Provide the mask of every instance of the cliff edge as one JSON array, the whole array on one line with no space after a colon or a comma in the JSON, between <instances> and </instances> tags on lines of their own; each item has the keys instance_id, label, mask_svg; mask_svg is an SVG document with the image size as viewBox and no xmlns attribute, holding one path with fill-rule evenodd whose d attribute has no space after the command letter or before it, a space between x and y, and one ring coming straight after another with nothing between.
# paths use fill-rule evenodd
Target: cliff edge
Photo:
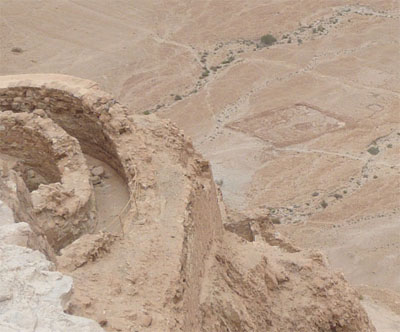
<instances>
[{"instance_id":1,"label":"cliff edge","mask_svg":"<svg viewBox=\"0 0 400 332\"><path fill-rule=\"evenodd\" d=\"M315 252L303 252L291 247L284 239L274 239L273 225L267 220L253 220L248 226L253 235L250 241L224 227L229 222L208 162L195 152L189 139L169 121L161 120L154 115L128 115L127 109L93 82L65 75L38 74L0 77L0 134L5 144L0 144L2 199L14 209L15 222L28 222L38 238L35 249L39 249L56 264L59 270L74 279L74 291L65 311L95 320L107 331L243 331L375 331L360 303L356 292L352 290L341 275L331 272L323 256ZM120 194L111 183L112 177L122 180L121 192L126 189L127 197L117 214L107 214L107 210L120 203ZM2 309L11 303L2 301Z\"/></svg>"}]
</instances>

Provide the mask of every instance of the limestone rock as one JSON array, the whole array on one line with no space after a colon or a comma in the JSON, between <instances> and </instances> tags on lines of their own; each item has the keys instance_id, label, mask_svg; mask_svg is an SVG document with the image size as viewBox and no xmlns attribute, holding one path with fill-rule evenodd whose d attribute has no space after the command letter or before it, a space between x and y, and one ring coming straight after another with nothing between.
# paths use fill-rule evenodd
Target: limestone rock
<instances>
[{"instance_id":1,"label":"limestone rock","mask_svg":"<svg viewBox=\"0 0 400 332\"><path fill-rule=\"evenodd\" d=\"M4 225L9 224L14 222L13 212L12 211L5 203L0 200L0 225Z\"/></svg>"},{"instance_id":2,"label":"limestone rock","mask_svg":"<svg viewBox=\"0 0 400 332\"><path fill-rule=\"evenodd\" d=\"M92 184L95 185L97 185L101 183L101 178L98 176L92 176L90 179Z\"/></svg>"},{"instance_id":3,"label":"limestone rock","mask_svg":"<svg viewBox=\"0 0 400 332\"><path fill-rule=\"evenodd\" d=\"M152 318L149 314L145 313L139 316L139 325L143 327L150 327L152 323Z\"/></svg>"},{"instance_id":4,"label":"limestone rock","mask_svg":"<svg viewBox=\"0 0 400 332\"><path fill-rule=\"evenodd\" d=\"M107 233L100 232L96 234L87 234L78 239L68 246L61 250L61 255L57 259L57 264L60 269L72 271L86 264L95 260L110 251L110 247L117 237Z\"/></svg>"},{"instance_id":5,"label":"limestone rock","mask_svg":"<svg viewBox=\"0 0 400 332\"><path fill-rule=\"evenodd\" d=\"M105 174L104 168L101 166L96 166L91 169L91 172L93 176L103 177Z\"/></svg>"},{"instance_id":6,"label":"limestone rock","mask_svg":"<svg viewBox=\"0 0 400 332\"><path fill-rule=\"evenodd\" d=\"M68 331L99 332L103 331L97 323L88 319L69 315L64 313L67 308L72 289L72 278L65 276L58 272L53 272L54 266L51 262L47 261L44 255L40 252L14 245L4 244L0 239L0 331L15 332L40 331L47 332L64 332ZM0 228L0 234L4 231L4 226Z\"/></svg>"},{"instance_id":7,"label":"limestone rock","mask_svg":"<svg viewBox=\"0 0 400 332\"><path fill-rule=\"evenodd\" d=\"M0 235L0 243L7 244L12 244L24 247L33 247L37 246L37 240L36 236L32 231L28 224L23 222L19 223L15 223L6 225L0 227L1 230Z\"/></svg>"},{"instance_id":8,"label":"limestone rock","mask_svg":"<svg viewBox=\"0 0 400 332\"><path fill-rule=\"evenodd\" d=\"M34 114L39 116L42 117L46 117L47 115L43 109L35 109L33 112Z\"/></svg>"}]
</instances>

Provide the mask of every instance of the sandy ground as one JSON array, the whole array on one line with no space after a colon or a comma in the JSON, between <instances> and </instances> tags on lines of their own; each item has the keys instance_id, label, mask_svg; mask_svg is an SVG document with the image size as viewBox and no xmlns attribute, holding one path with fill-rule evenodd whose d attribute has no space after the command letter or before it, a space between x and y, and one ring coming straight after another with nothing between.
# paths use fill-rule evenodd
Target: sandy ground
<instances>
[{"instance_id":1,"label":"sandy ground","mask_svg":"<svg viewBox=\"0 0 400 332\"><path fill-rule=\"evenodd\" d=\"M138 113L154 113L173 120L191 136L196 146L210 161L228 206L239 210L258 209L281 220L280 230L301 247L318 248L327 254L334 268L343 271L346 277L366 298L366 307L379 331L399 331L400 263L400 129L399 4L391 0L357 2L353 1L265 1L222 0L208 1L106 1L65 1L2 0L0 4L0 74L50 72L65 73L95 80ZM271 47L257 47L259 37L269 32L277 37L278 43ZM22 52L12 51L17 46Z\"/></svg>"},{"instance_id":2,"label":"sandy ground","mask_svg":"<svg viewBox=\"0 0 400 332\"><path fill-rule=\"evenodd\" d=\"M400 327L400 322L399 315L394 314L392 311L386 309L380 305L378 305L370 300L364 300L363 304L370 318L373 322L376 328L380 332L388 332L399 331Z\"/></svg>"},{"instance_id":3,"label":"sandy ground","mask_svg":"<svg viewBox=\"0 0 400 332\"><path fill-rule=\"evenodd\" d=\"M95 185L94 188L96 204L97 218L98 223L96 231L105 231L118 234L121 232L121 223L120 214L124 209L129 200L129 191L123 179L118 175L116 171L107 164L86 154L85 156L89 168L101 166L104 170L104 174L101 178L101 182Z\"/></svg>"}]
</instances>

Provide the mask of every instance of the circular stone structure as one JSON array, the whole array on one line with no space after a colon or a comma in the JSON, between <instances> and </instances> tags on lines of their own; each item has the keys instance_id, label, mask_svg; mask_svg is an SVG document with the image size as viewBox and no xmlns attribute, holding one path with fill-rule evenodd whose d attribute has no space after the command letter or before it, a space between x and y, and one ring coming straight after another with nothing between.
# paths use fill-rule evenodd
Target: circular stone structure
<instances>
[{"instance_id":1,"label":"circular stone structure","mask_svg":"<svg viewBox=\"0 0 400 332\"><path fill-rule=\"evenodd\" d=\"M45 179L48 184L42 184L35 190L31 192L31 200L39 228L47 238L48 242L54 249L58 250L83 234L92 232L96 225L96 218L93 187L89 181L89 171L77 140L69 135L61 128L48 118L42 118L32 113L14 113L10 111L0 112L0 151L5 154L16 158L21 163Z\"/></svg>"},{"instance_id":2,"label":"circular stone structure","mask_svg":"<svg viewBox=\"0 0 400 332\"><path fill-rule=\"evenodd\" d=\"M91 233L96 227L96 218L93 188L89 180L90 175L83 153L107 163L127 182L132 181L135 176L134 166L131 158L127 158L126 146L130 144L132 129L126 117L126 109L115 101L113 97L99 89L93 82L65 75L40 74L36 75L0 76L0 153L15 157L22 164L41 176L46 182L31 192L31 199L39 227L53 248L58 251L85 233ZM124 211L130 211L130 204Z\"/></svg>"},{"instance_id":3,"label":"circular stone structure","mask_svg":"<svg viewBox=\"0 0 400 332\"><path fill-rule=\"evenodd\" d=\"M33 112L40 109L53 121L61 127L70 135L78 139L83 152L111 165L126 179L127 175L119 157L117 143L124 140L115 139L118 136L129 131L129 126L126 122L126 108L117 103L113 97L98 88L93 82L65 75L40 74L36 75L21 75L0 77L0 101L1 111L9 110L16 113L25 112Z\"/></svg>"}]
</instances>

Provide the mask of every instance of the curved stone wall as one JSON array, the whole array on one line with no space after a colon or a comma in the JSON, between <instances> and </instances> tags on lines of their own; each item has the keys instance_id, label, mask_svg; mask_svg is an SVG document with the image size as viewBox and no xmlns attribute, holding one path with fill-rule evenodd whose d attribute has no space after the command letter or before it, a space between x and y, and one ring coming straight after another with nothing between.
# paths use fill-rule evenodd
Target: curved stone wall
<instances>
[{"instance_id":1,"label":"curved stone wall","mask_svg":"<svg viewBox=\"0 0 400 332\"><path fill-rule=\"evenodd\" d=\"M42 185L31 193L31 197L40 227L51 245L57 251L70 243L84 233L91 233L95 227L95 218L93 189L89 181L89 173L82 152L105 162L116 170L127 182L131 182L135 176L135 166L126 151L132 135L132 127L126 116L126 109L118 103L108 94L99 89L93 82L65 75L40 74L36 75L0 76L0 152L19 158L47 180L48 185ZM132 195L133 190L131 185L130 190Z\"/></svg>"},{"instance_id":2,"label":"curved stone wall","mask_svg":"<svg viewBox=\"0 0 400 332\"><path fill-rule=\"evenodd\" d=\"M64 75L39 74L37 75L26 75L4 76L0 78L0 103L1 111L9 110L17 113L22 112L33 112L37 110L43 110L45 114L72 136L78 139L83 152L103 161L109 164L118 171L120 175L126 178L125 170L121 163L114 137L129 131L129 126L125 121L125 109L110 95L100 90L93 82Z\"/></svg>"},{"instance_id":3,"label":"curved stone wall","mask_svg":"<svg viewBox=\"0 0 400 332\"><path fill-rule=\"evenodd\" d=\"M32 202L38 225L52 247L57 250L69 243L84 233L93 232L95 225L95 209L93 188L89 181L89 171L77 140L70 136L50 119L42 118L34 114L22 113L15 113L7 111L0 113L0 152L18 158L23 164L32 168L51 184L41 185L31 193Z\"/></svg>"},{"instance_id":4,"label":"curved stone wall","mask_svg":"<svg viewBox=\"0 0 400 332\"><path fill-rule=\"evenodd\" d=\"M48 125L52 126L52 122L34 120L34 115L22 114L15 114L9 111L0 113L0 151L8 155L24 160L24 163L32 168L49 182L59 182L61 179L60 169L56 166L56 161L57 155L56 151L57 147L53 146L53 141L51 136L61 136L57 129L54 133L49 133L49 129Z\"/></svg>"}]
</instances>

